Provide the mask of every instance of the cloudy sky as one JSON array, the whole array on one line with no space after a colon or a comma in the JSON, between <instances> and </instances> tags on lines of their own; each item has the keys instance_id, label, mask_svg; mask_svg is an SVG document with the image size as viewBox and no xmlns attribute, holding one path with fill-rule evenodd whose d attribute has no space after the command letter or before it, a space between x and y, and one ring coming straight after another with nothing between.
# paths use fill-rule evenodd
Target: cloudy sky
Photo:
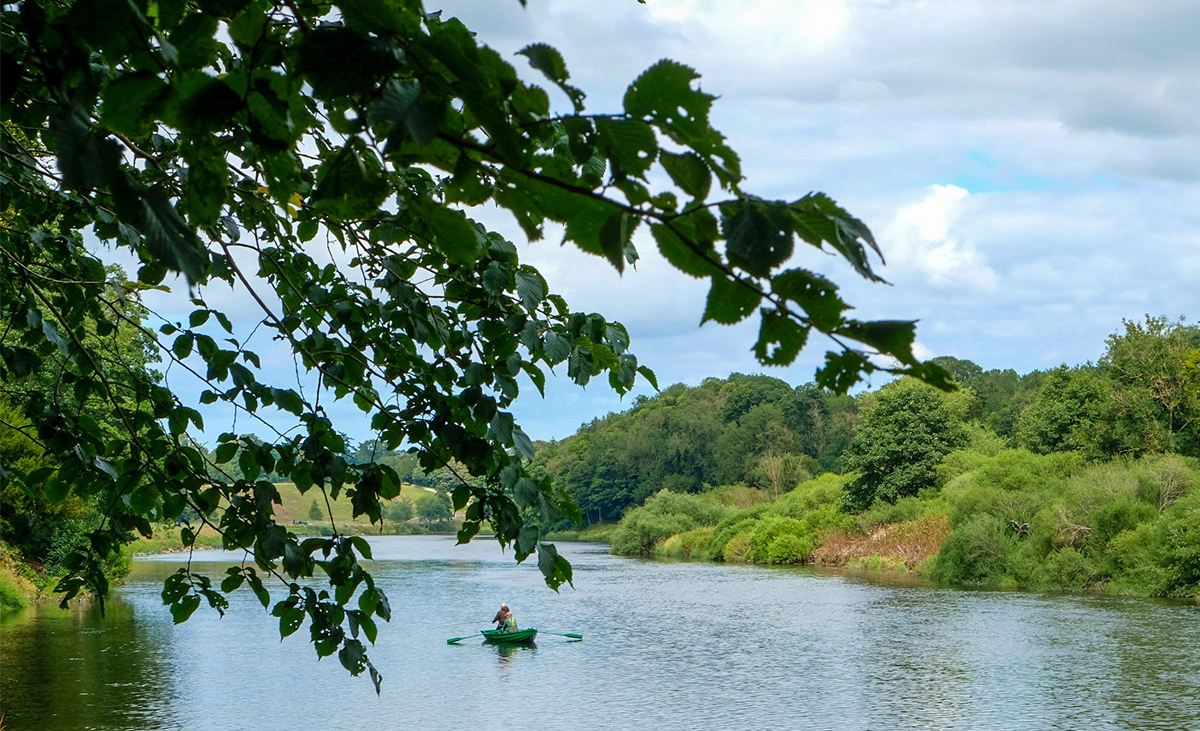
<instances>
[{"instance_id":1,"label":"cloudy sky","mask_svg":"<svg viewBox=\"0 0 1200 731\"><path fill-rule=\"evenodd\" d=\"M548 42L564 53L574 82L587 92L589 112L618 111L625 86L650 64L666 56L698 69L704 90L719 95L713 119L742 157L748 191L770 198L794 199L814 189L827 192L873 228L888 260L881 272L892 286L867 284L836 260L811 249L798 253L794 263L821 270L838 282L860 318L918 319L918 352L925 356L951 354L993 368L1037 369L1096 360L1123 318L1198 316L1200 292L1200 3L1183 1L909 0L648 0L644 6L632 0L531 0L523 11L516 0L445 0L444 13L459 16L488 44L510 57L526 80L545 84L514 52L531 42ZM523 258L537 266L576 309L601 312L628 325L638 357L657 371L660 385L761 370L751 355L757 324L698 327L706 288L667 266L646 240L637 270L619 276L602 262L550 239L523 247ZM533 438L568 437L580 423L626 406L600 382L582 390L563 376L542 399L528 387L516 414ZM797 384L810 379L826 348L815 339L793 367L766 371ZM509 220L488 215L485 220L516 241L524 241ZM346 423L352 435L366 437L362 424Z\"/></svg>"}]
</instances>

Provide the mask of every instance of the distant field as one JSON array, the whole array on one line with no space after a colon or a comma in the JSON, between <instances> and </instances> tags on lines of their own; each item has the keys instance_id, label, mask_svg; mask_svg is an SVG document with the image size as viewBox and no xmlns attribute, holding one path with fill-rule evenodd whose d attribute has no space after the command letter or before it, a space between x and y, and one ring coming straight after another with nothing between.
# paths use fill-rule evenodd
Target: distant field
<instances>
[{"instance_id":1,"label":"distant field","mask_svg":"<svg viewBox=\"0 0 1200 731\"><path fill-rule=\"evenodd\" d=\"M292 483L277 483L276 486L282 499L282 505L276 507L276 521L281 524L288 524L295 520L309 521L309 512L313 499L317 500L320 510L325 511L325 500L319 489L313 488L303 495ZM352 509L349 499L342 493L337 500L331 500L330 505L334 520L340 524L355 524L351 517ZM405 484L402 488L401 497L415 503L417 498L431 493L413 485ZM362 524L368 524L364 518Z\"/></svg>"},{"instance_id":2,"label":"distant field","mask_svg":"<svg viewBox=\"0 0 1200 731\"><path fill-rule=\"evenodd\" d=\"M291 532L304 534L314 529L301 525L293 526L293 521L301 521L315 527L322 526L328 531L328 520L312 521L309 517L309 510L315 498L321 511L326 510L324 497L319 489L311 489L302 495L293 483L276 483L283 504L275 506L275 519L278 524L288 527ZM352 520L352 505L343 492L337 500L329 500L329 506L340 531L356 534L396 533L396 526L386 520L382 530L378 524L372 525L362 515L359 520ZM150 539L140 538L129 546L134 554L151 554L184 550L178 527L155 526L155 536ZM198 526L197 548L220 547L220 538L211 528ZM415 503L416 499L432 492L406 483L402 488L401 497ZM413 526L413 530L424 530L417 526Z\"/></svg>"}]
</instances>

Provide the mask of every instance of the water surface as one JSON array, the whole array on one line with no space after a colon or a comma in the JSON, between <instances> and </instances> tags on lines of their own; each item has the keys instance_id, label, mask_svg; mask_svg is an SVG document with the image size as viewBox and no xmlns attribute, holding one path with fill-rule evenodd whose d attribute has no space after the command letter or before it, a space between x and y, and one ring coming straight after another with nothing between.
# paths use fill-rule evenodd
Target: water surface
<instances>
[{"instance_id":1,"label":"water surface","mask_svg":"<svg viewBox=\"0 0 1200 731\"><path fill-rule=\"evenodd\" d=\"M960 590L806 569L651 562L608 556L603 545L559 544L575 567L575 590L549 591L534 566L518 566L486 540L459 548L443 537L376 537L373 572L391 599L395 618L383 625L371 658L386 678L379 698L367 678L350 678L332 657L317 663L304 629L280 643L275 624L248 591L235 592L224 620L202 607L189 622L175 627L159 596L162 579L178 568L178 555L138 561L101 618L94 608L39 607L7 618L0 628L0 709L10 731L84 729L475 729L508 731L574 729L965 729L1200 729L1200 606L1193 602ZM501 600L509 602L520 625L586 635L582 643L542 634L535 648L501 648L468 640L454 647L444 641L485 627ZM192 566L218 578L236 554L198 553Z\"/></svg>"}]
</instances>

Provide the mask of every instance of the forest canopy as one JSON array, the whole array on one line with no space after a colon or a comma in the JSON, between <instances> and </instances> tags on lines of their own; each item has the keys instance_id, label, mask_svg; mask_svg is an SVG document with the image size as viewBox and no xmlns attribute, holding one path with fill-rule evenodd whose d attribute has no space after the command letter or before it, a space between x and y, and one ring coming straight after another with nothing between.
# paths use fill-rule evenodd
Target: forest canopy
<instances>
[{"instance_id":1,"label":"forest canopy","mask_svg":"<svg viewBox=\"0 0 1200 731\"><path fill-rule=\"evenodd\" d=\"M741 375L707 380L697 387L674 386L626 411L596 421L539 454L539 463L578 500L586 521L621 519L612 537L614 553L757 563L821 563L915 570L933 579L960 584L1179 596L1200 596L1200 327L1148 316L1143 322L1126 322L1108 340L1099 362L1019 375L1013 370L985 370L973 362L947 357L936 359L962 386L949 394L909 378L852 397L824 396L814 401L812 384L794 388L775 378ZM782 483L777 464L796 464Z\"/></svg>"}]
</instances>

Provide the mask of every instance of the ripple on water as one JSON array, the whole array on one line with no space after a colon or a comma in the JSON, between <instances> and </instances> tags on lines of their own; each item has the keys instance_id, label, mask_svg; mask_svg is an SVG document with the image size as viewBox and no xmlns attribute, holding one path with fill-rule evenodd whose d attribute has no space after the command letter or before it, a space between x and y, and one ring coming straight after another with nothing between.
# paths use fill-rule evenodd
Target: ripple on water
<instances>
[{"instance_id":1,"label":"ripple on water","mask_svg":"<svg viewBox=\"0 0 1200 731\"><path fill-rule=\"evenodd\" d=\"M318 664L301 634L279 643L273 621L249 594L237 592L223 621L205 610L176 628L159 600L162 579L177 568L180 556L139 560L102 619L93 610L40 607L5 620L0 638L0 692L9 729L244 729L287 728L359 729L364 726L430 729L710 729L1200 729L1200 608L1194 603L1087 596L953 590L816 570L653 562L616 558L587 543L560 545L575 567L576 589L546 590L534 565L519 566L487 541L460 547L441 537L372 538L376 578L391 597L395 620L382 628L371 658L385 675L383 696L377 698L366 679L351 679L329 659ZM469 641L447 647L445 639L482 629L501 600L508 601L522 626L586 634L580 644L543 634L534 648L502 648ZM193 564L216 576L241 554L197 553Z\"/></svg>"}]
</instances>

